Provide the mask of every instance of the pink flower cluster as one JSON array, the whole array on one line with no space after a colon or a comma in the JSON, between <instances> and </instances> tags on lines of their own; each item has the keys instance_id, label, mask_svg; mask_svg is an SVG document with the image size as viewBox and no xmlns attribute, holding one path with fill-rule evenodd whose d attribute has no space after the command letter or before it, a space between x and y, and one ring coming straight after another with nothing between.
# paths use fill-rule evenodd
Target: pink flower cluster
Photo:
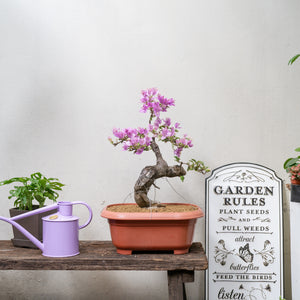
<instances>
[{"instance_id":1,"label":"pink flower cluster","mask_svg":"<svg viewBox=\"0 0 300 300\"><path fill-rule=\"evenodd\" d=\"M174 151L175 156L180 157L181 155L182 150L185 148L189 148L193 147L193 146L192 142L190 138L187 138L186 133L183 138L177 139L176 140L176 144L177 148Z\"/></svg>"},{"instance_id":2,"label":"pink flower cluster","mask_svg":"<svg viewBox=\"0 0 300 300\"><path fill-rule=\"evenodd\" d=\"M157 88L152 88L141 92L142 96L141 101L143 105L141 111L142 112L146 112L149 110L151 114L148 127L135 129L129 128L121 129L113 128L113 135L118 139L114 142L111 137L109 140L114 145L123 144L123 149L127 151L132 151L136 154L140 154L144 151L148 151L151 150L151 142L153 138L157 138L160 141L171 143L174 151L174 155L178 158L180 157L183 149L193 147L192 140L185 135L181 138L177 136L177 134L180 128L180 124L176 122L173 126L170 118L162 119L160 117L160 112L164 112L171 106L175 105L173 99L168 99L158 93ZM152 121L155 116L154 122Z\"/></svg>"},{"instance_id":3,"label":"pink flower cluster","mask_svg":"<svg viewBox=\"0 0 300 300\"><path fill-rule=\"evenodd\" d=\"M293 166L289 169L289 173L291 174L291 180L300 180L300 164Z\"/></svg>"},{"instance_id":4,"label":"pink flower cluster","mask_svg":"<svg viewBox=\"0 0 300 300\"><path fill-rule=\"evenodd\" d=\"M151 113L151 115L155 115L156 117L160 117L160 112L164 112L171 106L175 106L175 102L172 98L168 99L161 95L156 88L149 88L151 89L143 90L142 92L142 96L141 101L143 105L142 104L141 112L146 113L149 109Z\"/></svg>"},{"instance_id":5,"label":"pink flower cluster","mask_svg":"<svg viewBox=\"0 0 300 300\"><path fill-rule=\"evenodd\" d=\"M114 136L119 140L115 144L122 143L123 143L123 149L128 151L132 151L136 154L141 154L145 149L146 151L150 150L151 138L149 135L149 130L145 128L131 129L133 128L119 129L114 128L113 131ZM109 140L113 143L114 143L110 137Z\"/></svg>"}]
</instances>

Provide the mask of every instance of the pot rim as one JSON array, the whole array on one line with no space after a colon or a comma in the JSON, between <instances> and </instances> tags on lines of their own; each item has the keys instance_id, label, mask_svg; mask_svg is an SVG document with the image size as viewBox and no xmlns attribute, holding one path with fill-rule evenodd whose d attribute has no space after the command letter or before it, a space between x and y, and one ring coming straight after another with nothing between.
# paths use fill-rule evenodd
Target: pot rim
<instances>
[{"instance_id":1,"label":"pot rim","mask_svg":"<svg viewBox=\"0 0 300 300\"><path fill-rule=\"evenodd\" d=\"M291 184L298 185L300 185L300 179L294 179L292 180L291 178Z\"/></svg>"},{"instance_id":2,"label":"pot rim","mask_svg":"<svg viewBox=\"0 0 300 300\"><path fill-rule=\"evenodd\" d=\"M201 208L194 204L184 203L167 203L165 204L178 205L188 205L196 207L197 209L192 211L182 212L150 212L152 211L146 212L118 212L108 211L107 208L118 205L137 205L134 203L122 203L124 204L118 203L120 204L112 204L107 206L102 210L101 215L104 218L115 220L175 220L187 220L200 218L204 216L204 214Z\"/></svg>"}]
</instances>

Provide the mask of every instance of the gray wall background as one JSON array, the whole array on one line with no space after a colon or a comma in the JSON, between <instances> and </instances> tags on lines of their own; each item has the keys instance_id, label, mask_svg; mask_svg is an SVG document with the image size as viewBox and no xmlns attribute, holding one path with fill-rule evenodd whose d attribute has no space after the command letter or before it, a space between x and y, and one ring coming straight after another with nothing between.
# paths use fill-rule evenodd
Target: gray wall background
<instances>
[{"instance_id":1,"label":"gray wall background","mask_svg":"<svg viewBox=\"0 0 300 300\"><path fill-rule=\"evenodd\" d=\"M47 176L60 178L67 185L59 199L67 201L85 201L92 206L95 216L91 224L80 233L80 239L109 240L110 236L106 220L100 219L100 211L108 204L122 202L131 191L141 169L155 161L151 152L138 157L113 147L106 141L113 127L129 127L144 126L148 120L139 111L140 90L157 86L162 94L176 99L176 107L170 111L170 117L182 123L182 131L193 137L194 148L184 153L184 158L197 157L205 161L212 169L233 162L243 161L261 164L274 170L282 179L289 180L282 167L285 158L295 155L293 151L299 145L299 128L300 62L287 66L288 59L299 52L300 2L296 0L227 0L223 1L131 0L86 0L49 0L39 1L1 0L0 5L0 179L27 175L38 170ZM6 271L0 273L0 299L167 299L167 275L159 272L28 272ZM177 179L170 181L175 189L188 201L205 208L204 177L191 173L183 184ZM289 253L289 218L288 193L284 189L286 278L288 295L290 290ZM188 299L204 299L204 275L197 271L195 283L187 284ZM162 201L181 202L181 198L162 179L157 197ZM7 201L9 187L2 187L0 191L1 200L0 215L7 216L13 201ZM204 218L197 222L195 241L205 242ZM8 224L0 222L0 239L11 239L12 231ZM166 147L165 156L170 163L173 153ZM84 209L76 214L85 217Z\"/></svg>"}]
</instances>

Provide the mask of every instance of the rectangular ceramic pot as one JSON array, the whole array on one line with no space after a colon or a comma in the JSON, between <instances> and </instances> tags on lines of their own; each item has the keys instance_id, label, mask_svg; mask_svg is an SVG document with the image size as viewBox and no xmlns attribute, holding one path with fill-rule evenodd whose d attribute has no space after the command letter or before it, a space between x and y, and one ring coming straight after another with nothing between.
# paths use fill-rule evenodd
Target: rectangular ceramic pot
<instances>
[{"instance_id":1,"label":"rectangular ceramic pot","mask_svg":"<svg viewBox=\"0 0 300 300\"><path fill-rule=\"evenodd\" d=\"M203 212L198 206L194 205L197 209L192 211L171 213L169 212L162 212L156 213L152 212L142 213L135 213L113 212L106 209L112 206L112 204L102 211L101 216L108 219L113 244L115 245L118 253L128 255L132 254L132 251L156 251L167 250L172 251L176 254L184 254L188 252L193 240L194 229L197 219L205 215ZM125 205L136 205L134 204L122 204ZM184 204L175 204L179 206Z\"/></svg>"},{"instance_id":2,"label":"rectangular ceramic pot","mask_svg":"<svg viewBox=\"0 0 300 300\"><path fill-rule=\"evenodd\" d=\"M296 184L291 184L291 201L294 202L300 202L300 185Z\"/></svg>"},{"instance_id":3,"label":"rectangular ceramic pot","mask_svg":"<svg viewBox=\"0 0 300 300\"><path fill-rule=\"evenodd\" d=\"M55 209L50 211L31 216L20 220L16 221L18 223L27 230L35 237L40 241L43 242L43 231L42 218L51 214L57 213L57 209ZM37 247L17 229L13 226L12 225L14 237L11 241L15 247L19 247L32 248L37 249ZM14 208L12 208L8 211L10 211L10 217L12 217L28 212L27 210L21 210ZM34 208L40 208L37 204Z\"/></svg>"}]
</instances>

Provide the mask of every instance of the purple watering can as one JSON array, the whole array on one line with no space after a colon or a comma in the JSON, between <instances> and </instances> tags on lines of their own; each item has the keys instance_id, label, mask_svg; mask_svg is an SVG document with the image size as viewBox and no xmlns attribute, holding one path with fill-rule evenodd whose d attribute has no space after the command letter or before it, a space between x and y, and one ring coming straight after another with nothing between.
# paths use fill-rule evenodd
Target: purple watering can
<instances>
[{"instance_id":1,"label":"purple watering can","mask_svg":"<svg viewBox=\"0 0 300 300\"><path fill-rule=\"evenodd\" d=\"M14 226L40 249L41 249L44 256L53 257L65 257L79 255L79 230L87 226L91 222L93 214L91 209L85 202L59 202L56 204L41 208L10 218L0 217L0 220L6 221ZM40 213L49 211L54 209L58 209L57 213L47 216L42 218L43 222L43 243L42 243L15 221ZM79 226L79 218L72 215L72 209L74 204L81 204L86 206L89 211L89 220L83 225Z\"/></svg>"}]
</instances>

